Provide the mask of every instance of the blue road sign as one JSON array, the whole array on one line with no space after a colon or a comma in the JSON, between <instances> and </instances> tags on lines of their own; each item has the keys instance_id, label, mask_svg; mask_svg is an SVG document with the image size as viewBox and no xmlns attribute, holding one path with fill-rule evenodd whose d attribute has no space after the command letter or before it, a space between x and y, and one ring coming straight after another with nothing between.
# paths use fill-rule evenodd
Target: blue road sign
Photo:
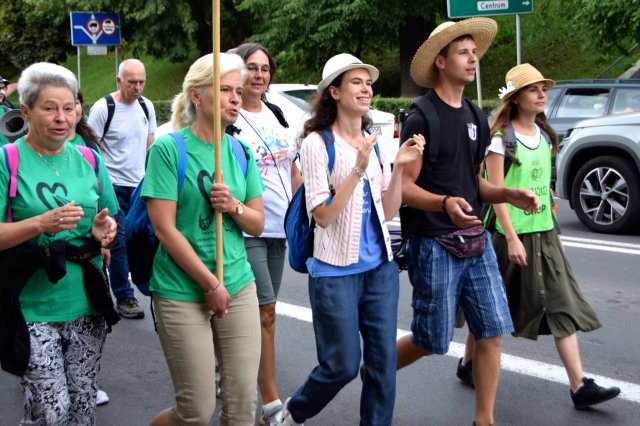
<instances>
[{"instance_id":1,"label":"blue road sign","mask_svg":"<svg viewBox=\"0 0 640 426\"><path fill-rule=\"evenodd\" d=\"M73 46L98 45L121 45L121 40L119 16L116 14L97 12L70 12L71 32L71 40Z\"/></svg>"}]
</instances>

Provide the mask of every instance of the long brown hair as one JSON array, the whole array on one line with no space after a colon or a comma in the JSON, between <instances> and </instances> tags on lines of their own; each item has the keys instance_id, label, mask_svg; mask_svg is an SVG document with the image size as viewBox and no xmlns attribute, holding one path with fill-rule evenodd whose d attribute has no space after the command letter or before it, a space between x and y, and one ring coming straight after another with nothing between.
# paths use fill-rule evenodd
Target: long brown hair
<instances>
[{"instance_id":1,"label":"long brown hair","mask_svg":"<svg viewBox=\"0 0 640 426\"><path fill-rule=\"evenodd\" d=\"M88 147L100 152L97 138L93 130L85 118L82 112L82 116L76 127L76 133L81 136L85 143ZM81 105L84 106L84 100L82 92L79 90L77 94L77 98Z\"/></svg>"},{"instance_id":2,"label":"long brown hair","mask_svg":"<svg viewBox=\"0 0 640 426\"><path fill-rule=\"evenodd\" d=\"M334 98L330 95L329 90L330 86L339 87L341 84L345 73L343 72L331 82L323 92L317 94L312 102L311 109L311 117L305 122L302 134L302 139L314 132L320 132L325 129L329 129L335 121L337 117L337 104ZM362 116L362 130L367 131L372 125L372 121L368 113Z\"/></svg>"},{"instance_id":3,"label":"long brown hair","mask_svg":"<svg viewBox=\"0 0 640 426\"><path fill-rule=\"evenodd\" d=\"M491 124L490 133L493 138L496 133L500 131L502 135L506 135L506 125L514 119L518 114L517 105L512 102L522 90L530 86L525 86L512 95L507 102L503 102L498 108L493 111L490 120ZM557 133L550 125L544 112L539 112L535 118L535 123L549 135L552 140L548 141L552 147L552 155L555 156L557 152ZM505 147L505 155L509 157L514 163L518 163L514 153L506 149L505 139L503 136L502 140Z\"/></svg>"}]
</instances>

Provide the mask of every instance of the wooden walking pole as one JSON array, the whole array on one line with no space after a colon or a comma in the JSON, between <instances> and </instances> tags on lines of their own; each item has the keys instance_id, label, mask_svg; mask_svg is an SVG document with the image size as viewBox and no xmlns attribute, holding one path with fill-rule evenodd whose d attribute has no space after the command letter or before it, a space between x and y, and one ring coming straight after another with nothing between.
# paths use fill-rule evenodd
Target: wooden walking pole
<instances>
[{"instance_id":1,"label":"wooden walking pole","mask_svg":"<svg viewBox=\"0 0 640 426\"><path fill-rule=\"evenodd\" d=\"M213 81L213 118L215 162L215 171L214 176L215 182L222 182L221 147L222 132L221 127L220 94L220 6L219 0L214 0L212 17L213 19L213 29L212 33L213 41L213 72L214 76ZM221 211L215 210L216 236L216 275L221 285L224 285L223 248L223 220Z\"/></svg>"}]
</instances>

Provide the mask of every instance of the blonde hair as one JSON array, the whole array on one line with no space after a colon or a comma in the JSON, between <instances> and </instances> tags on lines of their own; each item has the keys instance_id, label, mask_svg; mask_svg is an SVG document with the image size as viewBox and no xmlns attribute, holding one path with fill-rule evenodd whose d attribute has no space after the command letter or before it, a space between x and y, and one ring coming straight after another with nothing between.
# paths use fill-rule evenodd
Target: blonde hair
<instances>
[{"instance_id":1,"label":"blonde hair","mask_svg":"<svg viewBox=\"0 0 640 426\"><path fill-rule=\"evenodd\" d=\"M196 108L189 95L189 91L193 88L201 92L213 83L214 72L213 67L213 54L208 54L195 61L191 66L185 77L182 87L182 92L174 97L171 108L172 112L171 123L173 130L177 130L190 125L196 119ZM236 71L240 73L243 84L247 73L242 59L239 55L231 53L220 53L220 76L223 77L229 72Z\"/></svg>"}]
</instances>

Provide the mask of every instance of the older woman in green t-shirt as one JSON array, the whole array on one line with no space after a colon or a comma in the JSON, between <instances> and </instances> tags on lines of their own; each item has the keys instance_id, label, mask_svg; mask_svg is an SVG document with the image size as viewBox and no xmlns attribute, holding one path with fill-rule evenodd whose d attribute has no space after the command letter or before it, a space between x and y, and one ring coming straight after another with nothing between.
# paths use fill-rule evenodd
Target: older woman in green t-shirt
<instances>
[{"instance_id":1,"label":"older woman in green t-shirt","mask_svg":"<svg viewBox=\"0 0 640 426\"><path fill-rule=\"evenodd\" d=\"M0 278L0 360L4 369L21 377L25 411L22 424L96 424L96 378L107 327L118 320L102 270L101 248L108 247L116 235L116 223L110 215L116 215L118 206L107 171L100 157L66 142L76 118L75 103L79 86L73 74L62 67L48 63L36 63L22 73L18 84L22 113L29 124L28 135L0 149ZM20 161L13 167L3 167L17 157Z\"/></svg>"},{"instance_id":2,"label":"older woman in green t-shirt","mask_svg":"<svg viewBox=\"0 0 640 426\"><path fill-rule=\"evenodd\" d=\"M214 183L213 86L213 57L208 55L197 60L190 68L185 78L182 91L173 101L172 127L179 133L160 137L150 148L142 195L146 198L151 220L160 243L154 262L150 288L154 298L159 336L173 381L176 397L175 406L159 413L152 421L151 425L208 424L214 412L216 401L214 373L216 357L221 369L221 394L222 404L220 424L254 424L256 405L256 384L260 354L260 322L254 275L248 262L242 232L256 236L261 234L264 224L262 194L264 187L255 161L249 150L242 146L246 159L246 171L235 156L228 134L221 141L223 181ZM223 128L236 121L241 104L241 96L245 72L243 60L235 54L220 54L220 108ZM223 212L224 264L224 286L216 270L216 241L215 210ZM183 139L186 153L186 165L182 186L178 190L178 170L179 152L176 137Z\"/></svg>"}]
</instances>

